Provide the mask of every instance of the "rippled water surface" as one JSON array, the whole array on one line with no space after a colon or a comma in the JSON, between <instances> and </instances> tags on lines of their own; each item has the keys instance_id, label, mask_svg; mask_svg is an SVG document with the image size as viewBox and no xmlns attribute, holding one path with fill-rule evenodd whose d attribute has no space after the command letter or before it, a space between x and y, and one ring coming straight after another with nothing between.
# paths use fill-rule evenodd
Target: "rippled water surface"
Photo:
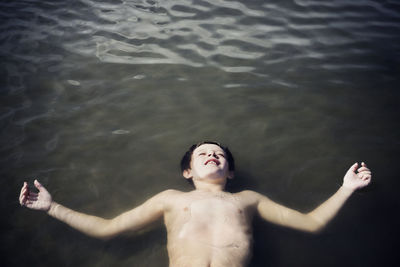
<instances>
[{"instance_id":1,"label":"rippled water surface","mask_svg":"<svg viewBox=\"0 0 400 267\"><path fill-rule=\"evenodd\" d=\"M179 173L178 162L188 146L201 140L215 139L228 145L234 153L237 163L235 187L254 189L281 203L307 212L336 191L347 168L355 161L367 161L374 174L374 183L367 189L354 195L339 214L320 235L313 236L282 228L256 220L254 254L251 266L387 266L394 257L394 243L397 239L399 202L397 198L399 146L400 3L394 0L320 1L294 0L290 1L156 0L138 1L48 1L22 0L0 2L0 120L2 237L1 246L4 266L167 266L166 235L161 223L141 234L124 236L107 242L88 238L43 214L19 208L17 198L22 181L38 178L51 192L55 200L77 210L109 218L137 205L152 195L168 188L191 190Z\"/></svg>"}]
</instances>

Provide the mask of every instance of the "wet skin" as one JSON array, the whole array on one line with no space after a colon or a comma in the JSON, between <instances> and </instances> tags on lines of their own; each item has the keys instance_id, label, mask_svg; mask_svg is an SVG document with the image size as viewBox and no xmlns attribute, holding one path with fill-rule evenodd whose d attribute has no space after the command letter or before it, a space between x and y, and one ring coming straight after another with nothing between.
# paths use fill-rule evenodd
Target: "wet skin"
<instances>
[{"instance_id":1,"label":"wet skin","mask_svg":"<svg viewBox=\"0 0 400 267\"><path fill-rule=\"evenodd\" d=\"M212 144L203 144L193 151L190 167L182 173L186 179L192 179L196 189L190 192L183 192L175 190L166 190L154 196L139 206L112 219L106 219L77 212L55 202L49 193L39 182L35 180L35 185L39 193L30 192L26 182L22 187L19 200L21 205L33 209L46 211L49 215L90 236L98 238L107 239L127 231L136 231L148 225L157 220L163 219L167 229L169 262L171 267L241 267L246 266L251 255L252 235L251 223L254 215L258 215L263 219L276 224L304 231L316 233L322 229L335 215L355 190L367 186L371 180L371 172L363 162L360 168L357 163L353 164L347 172L343 179L343 184L335 194L311 212L304 213L285 207L254 191L244 191L234 194L223 191L227 180L233 178L233 172L229 170L224 151L219 146Z\"/></svg>"},{"instance_id":2,"label":"wet skin","mask_svg":"<svg viewBox=\"0 0 400 267\"><path fill-rule=\"evenodd\" d=\"M168 249L170 261L170 266L245 266L249 259L251 251L252 237L251 221L256 209L255 202L247 201L245 192L234 194L223 192L218 193L197 191L187 193L176 191L171 192L170 198L166 202L166 211L164 215L164 219L168 234Z\"/></svg>"}]
</instances>

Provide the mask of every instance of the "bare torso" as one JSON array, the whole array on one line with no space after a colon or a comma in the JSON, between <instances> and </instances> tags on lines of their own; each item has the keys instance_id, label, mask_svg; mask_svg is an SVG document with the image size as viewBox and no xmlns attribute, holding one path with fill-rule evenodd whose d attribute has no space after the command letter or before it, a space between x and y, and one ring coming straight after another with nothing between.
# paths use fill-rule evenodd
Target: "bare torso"
<instances>
[{"instance_id":1,"label":"bare torso","mask_svg":"<svg viewBox=\"0 0 400 267\"><path fill-rule=\"evenodd\" d=\"M225 192L218 192L214 193L195 190L187 193L177 192L175 196L170 199L167 209L164 215L165 224L167 228L168 236L168 250L170 261L170 267L223 267L228 266L233 267L246 266L251 254L252 236L251 226L254 209L249 201L244 197L242 193L232 194Z\"/></svg>"}]
</instances>

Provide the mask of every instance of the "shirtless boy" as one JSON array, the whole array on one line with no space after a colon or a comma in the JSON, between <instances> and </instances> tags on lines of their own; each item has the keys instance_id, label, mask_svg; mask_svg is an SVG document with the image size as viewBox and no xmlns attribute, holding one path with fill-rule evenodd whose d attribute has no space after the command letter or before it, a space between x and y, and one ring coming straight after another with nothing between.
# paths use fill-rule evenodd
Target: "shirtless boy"
<instances>
[{"instance_id":1,"label":"shirtless boy","mask_svg":"<svg viewBox=\"0 0 400 267\"><path fill-rule=\"evenodd\" d=\"M344 177L342 185L336 193L314 210L308 213L301 213L297 211L283 206L256 192L247 190L234 194L224 191L227 180L234 177L234 163L232 155L226 147L214 142L203 142L191 147L182 160L181 164L184 178L193 180L195 190L188 192L183 192L175 190L166 190L154 196L139 206L112 219L105 219L77 212L56 203L46 189L36 179L34 183L39 193L30 192L25 181L21 191L19 200L21 205L32 209L45 211L49 215L90 236L103 239L111 238L125 231L136 231L157 220L163 219L167 230L169 263L169 267L243 267L247 265L251 255L252 239L252 219L255 214L270 222L280 225L309 232L318 232L334 217L345 202L355 190L367 186L371 180L371 172L363 162L359 168L357 163L351 166Z\"/></svg>"}]
</instances>

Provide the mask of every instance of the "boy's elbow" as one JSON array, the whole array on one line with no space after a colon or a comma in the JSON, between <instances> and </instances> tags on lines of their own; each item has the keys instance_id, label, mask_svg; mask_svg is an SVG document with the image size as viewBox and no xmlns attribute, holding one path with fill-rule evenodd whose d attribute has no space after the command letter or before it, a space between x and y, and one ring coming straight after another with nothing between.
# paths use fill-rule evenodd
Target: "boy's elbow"
<instances>
[{"instance_id":1,"label":"boy's elbow","mask_svg":"<svg viewBox=\"0 0 400 267\"><path fill-rule=\"evenodd\" d=\"M112 223L111 220L105 220L101 226L94 228L92 228L88 235L94 238L99 239L105 241L109 240L116 236L117 234L113 229Z\"/></svg>"},{"instance_id":2,"label":"boy's elbow","mask_svg":"<svg viewBox=\"0 0 400 267\"><path fill-rule=\"evenodd\" d=\"M326 224L326 223L316 218L309 214L307 215L309 219L308 222L307 227L305 230L310 233L314 234L318 234L319 233L325 228Z\"/></svg>"},{"instance_id":3,"label":"boy's elbow","mask_svg":"<svg viewBox=\"0 0 400 267\"><path fill-rule=\"evenodd\" d=\"M107 241L115 237L117 235L112 233L111 233L104 230L102 231L100 231L92 235L92 237L93 237L100 240L105 241Z\"/></svg>"},{"instance_id":4,"label":"boy's elbow","mask_svg":"<svg viewBox=\"0 0 400 267\"><path fill-rule=\"evenodd\" d=\"M97 236L93 236L96 238L103 241L107 241L115 237L115 235L99 235Z\"/></svg>"},{"instance_id":5,"label":"boy's elbow","mask_svg":"<svg viewBox=\"0 0 400 267\"><path fill-rule=\"evenodd\" d=\"M111 239L116 235L113 235L107 234L101 231L94 231L90 232L82 232L86 235L92 238L98 239L99 240L106 241Z\"/></svg>"},{"instance_id":6,"label":"boy's elbow","mask_svg":"<svg viewBox=\"0 0 400 267\"><path fill-rule=\"evenodd\" d=\"M94 234L89 234L90 237L100 240L104 241L108 241L112 239L118 235L116 234L101 233L98 233Z\"/></svg>"},{"instance_id":7,"label":"boy's elbow","mask_svg":"<svg viewBox=\"0 0 400 267\"><path fill-rule=\"evenodd\" d=\"M319 226L320 225L316 226L313 226L309 228L307 232L311 233L312 234L319 234L324 228L324 226Z\"/></svg>"}]
</instances>

